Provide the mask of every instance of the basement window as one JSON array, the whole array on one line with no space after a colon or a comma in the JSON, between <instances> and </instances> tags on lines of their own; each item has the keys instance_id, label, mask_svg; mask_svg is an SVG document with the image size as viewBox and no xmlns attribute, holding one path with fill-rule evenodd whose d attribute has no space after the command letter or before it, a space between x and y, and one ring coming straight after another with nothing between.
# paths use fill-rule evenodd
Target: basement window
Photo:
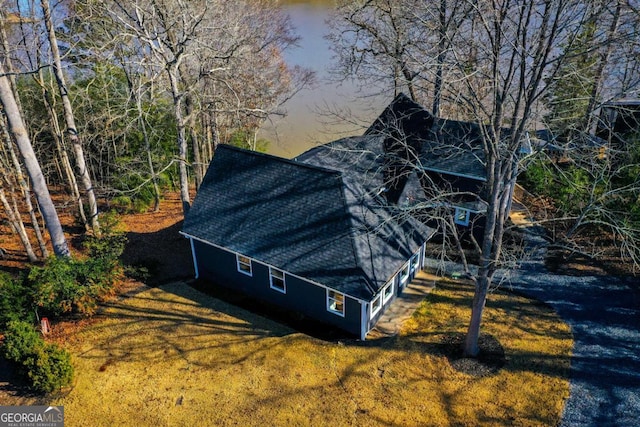
<instances>
[{"instance_id":1,"label":"basement window","mask_svg":"<svg viewBox=\"0 0 640 427\"><path fill-rule=\"evenodd\" d=\"M344 294L331 290L327 290L327 310L333 313L344 317L345 308L344 305Z\"/></svg>"},{"instance_id":2,"label":"basement window","mask_svg":"<svg viewBox=\"0 0 640 427\"><path fill-rule=\"evenodd\" d=\"M238 271L249 276L252 276L252 268L251 259L245 256L239 255L241 254L236 254L237 268Z\"/></svg>"},{"instance_id":3,"label":"basement window","mask_svg":"<svg viewBox=\"0 0 640 427\"><path fill-rule=\"evenodd\" d=\"M285 276L283 271L270 267L270 288L282 293L286 293L286 289Z\"/></svg>"},{"instance_id":4,"label":"basement window","mask_svg":"<svg viewBox=\"0 0 640 427\"><path fill-rule=\"evenodd\" d=\"M470 211L466 209L458 207L455 208L454 221L455 223L462 226L467 226L469 225L470 217Z\"/></svg>"}]
</instances>

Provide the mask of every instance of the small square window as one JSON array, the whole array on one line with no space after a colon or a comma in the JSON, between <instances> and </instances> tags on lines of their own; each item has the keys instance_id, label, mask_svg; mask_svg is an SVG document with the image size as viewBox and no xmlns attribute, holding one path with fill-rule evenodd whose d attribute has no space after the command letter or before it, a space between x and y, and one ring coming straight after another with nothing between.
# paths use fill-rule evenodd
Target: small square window
<instances>
[{"instance_id":1,"label":"small square window","mask_svg":"<svg viewBox=\"0 0 640 427\"><path fill-rule=\"evenodd\" d=\"M282 293L286 293L286 289L285 276L283 271L272 268L270 268L270 288Z\"/></svg>"},{"instance_id":2,"label":"small square window","mask_svg":"<svg viewBox=\"0 0 640 427\"><path fill-rule=\"evenodd\" d=\"M237 263L237 267L238 271L242 273L247 275L252 276L252 268L251 259L247 257L237 254L236 257Z\"/></svg>"},{"instance_id":3,"label":"small square window","mask_svg":"<svg viewBox=\"0 0 640 427\"><path fill-rule=\"evenodd\" d=\"M342 294L332 290L327 290L327 310L335 314L342 316L344 316L344 309L345 311L344 302L344 294Z\"/></svg>"},{"instance_id":4,"label":"small square window","mask_svg":"<svg viewBox=\"0 0 640 427\"><path fill-rule=\"evenodd\" d=\"M454 222L459 225L465 226L469 226L470 216L470 211L462 208L456 207L455 212Z\"/></svg>"}]
</instances>

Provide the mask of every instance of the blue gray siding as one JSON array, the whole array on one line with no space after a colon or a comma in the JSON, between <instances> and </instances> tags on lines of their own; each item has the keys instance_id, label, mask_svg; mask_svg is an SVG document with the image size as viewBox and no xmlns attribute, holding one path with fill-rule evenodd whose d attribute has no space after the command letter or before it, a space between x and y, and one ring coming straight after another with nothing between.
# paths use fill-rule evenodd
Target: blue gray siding
<instances>
[{"instance_id":1,"label":"blue gray siding","mask_svg":"<svg viewBox=\"0 0 640 427\"><path fill-rule=\"evenodd\" d=\"M199 277L210 281L214 284L234 290L293 311L302 313L314 319L337 327L357 336L361 336L361 301L345 295L345 311L344 318L327 310L327 289L321 286L292 275L285 273L286 293L282 293L270 287L269 266L252 259L252 277L238 271L235 253L213 246L197 240L192 240Z\"/></svg>"}]
</instances>

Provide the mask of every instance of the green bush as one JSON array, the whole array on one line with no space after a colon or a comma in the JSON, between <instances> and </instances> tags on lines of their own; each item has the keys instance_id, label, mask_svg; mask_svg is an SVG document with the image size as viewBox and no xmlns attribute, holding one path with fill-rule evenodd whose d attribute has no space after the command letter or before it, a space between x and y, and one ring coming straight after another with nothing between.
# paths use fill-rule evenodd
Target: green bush
<instances>
[{"instance_id":1,"label":"green bush","mask_svg":"<svg viewBox=\"0 0 640 427\"><path fill-rule=\"evenodd\" d=\"M4 342L2 348L2 355L8 360L15 363L19 366L19 373L28 378L33 390L42 393L48 393L70 384L73 378L73 368L70 355L67 351L54 344L46 343L36 329L30 323L23 321L11 321L7 326Z\"/></svg>"},{"instance_id":2,"label":"green bush","mask_svg":"<svg viewBox=\"0 0 640 427\"><path fill-rule=\"evenodd\" d=\"M35 352L24 360L23 365L31 384L32 389L37 392L44 393L49 393L59 389L68 385L72 382L74 371L70 355L67 351L54 344L46 344L42 347L37 348Z\"/></svg>"},{"instance_id":3,"label":"green bush","mask_svg":"<svg viewBox=\"0 0 640 427\"><path fill-rule=\"evenodd\" d=\"M48 314L58 316L72 311L74 303L83 292L82 287L77 281L77 263L69 258L50 257L42 267L33 267L28 275L28 281L32 289L32 295L34 303Z\"/></svg>"},{"instance_id":4,"label":"green bush","mask_svg":"<svg viewBox=\"0 0 640 427\"><path fill-rule=\"evenodd\" d=\"M34 320L34 314L30 309L30 301L27 288L23 284L21 279L12 277L9 273L0 272L0 331L4 331L9 322L13 320Z\"/></svg>"},{"instance_id":5,"label":"green bush","mask_svg":"<svg viewBox=\"0 0 640 427\"><path fill-rule=\"evenodd\" d=\"M20 363L28 357L35 353L39 347L44 347L45 343L37 330L28 322L20 320L15 320L9 322L5 331L5 337L2 348L2 353L5 359L14 362Z\"/></svg>"},{"instance_id":6,"label":"green bush","mask_svg":"<svg viewBox=\"0 0 640 427\"><path fill-rule=\"evenodd\" d=\"M53 257L47 260L44 266L32 268L28 276L28 281L34 304L47 314L57 316L68 313L77 313L85 315L90 315L94 313L100 300L111 293L113 286L122 273L122 269L119 259L126 243L126 235L113 231L111 223L107 220L105 224L103 237L88 237L84 244L87 254L86 259L57 258Z\"/></svg>"}]
</instances>

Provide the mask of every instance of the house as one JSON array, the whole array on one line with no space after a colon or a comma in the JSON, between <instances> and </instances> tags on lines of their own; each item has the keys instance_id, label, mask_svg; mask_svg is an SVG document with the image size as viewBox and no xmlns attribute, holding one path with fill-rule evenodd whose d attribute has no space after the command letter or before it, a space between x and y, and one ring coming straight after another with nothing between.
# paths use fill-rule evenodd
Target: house
<instances>
[{"instance_id":1,"label":"house","mask_svg":"<svg viewBox=\"0 0 640 427\"><path fill-rule=\"evenodd\" d=\"M182 234L190 240L196 276L334 326L364 339L387 308L424 265L425 245L435 232L429 222L416 219L416 205L449 210L458 226L470 232L483 220L485 205L482 198L486 180L480 142L481 131L478 125L435 118L422 107L401 93L363 135L341 139L313 148L291 160L223 145L219 146L185 220ZM451 196L446 199L436 195L444 190Z\"/></svg>"},{"instance_id":2,"label":"house","mask_svg":"<svg viewBox=\"0 0 640 427\"><path fill-rule=\"evenodd\" d=\"M629 98L608 102L602 105L599 119L596 129L596 135L611 144L613 149L621 149L625 146L625 142L631 137L637 137L640 132L640 99Z\"/></svg>"},{"instance_id":3,"label":"house","mask_svg":"<svg viewBox=\"0 0 640 427\"><path fill-rule=\"evenodd\" d=\"M383 180L378 172L380 157L373 153L355 158L348 153L319 148L315 155L307 153L304 159L290 160L220 144L185 220L182 233L190 241L196 275L216 285L225 286L292 311L299 312L319 321L332 325L364 339L385 310L423 266L425 244L434 231L411 216L401 215L379 195ZM375 147L382 140L378 137L364 136L342 140L335 145L359 147ZM338 161L342 153L345 164Z\"/></svg>"},{"instance_id":4,"label":"house","mask_svg":"<svg viewBox=\"0 0 640 427\"><path fill-rule=\"evenodd\" d=\"M424 218L434 218L433 211L437 209L452 216L461 236L473 235L477 240L482 238L485 223L486 203L486 176L482 138L488 130L475 123L434 117L421 106L403 94L399 94L365 133L365 135L379 135L385 139L386 172L387 198L391 204L420 206L426 213ZM521 152L530 153L528 141L523 141ZM510 129L502 129L503 135L509 136Z\"/></svg>"},{"instance_id":5,"label":"house","mask_svg":"<svg viewBox=\"0 0 640 427\"><path fill-rule=\"evenodd\" d=\"M550 159L559 165L571 164L573 162L582 158L591 160L594 159L605 159L608 155L609 149L607 141L595 135L587 134L579 134L575 135L570 139L560 137L548 129L541 129L536 131L530 139L532 147L537 151L546 153Z\"/></svg>"}]
</instances>

